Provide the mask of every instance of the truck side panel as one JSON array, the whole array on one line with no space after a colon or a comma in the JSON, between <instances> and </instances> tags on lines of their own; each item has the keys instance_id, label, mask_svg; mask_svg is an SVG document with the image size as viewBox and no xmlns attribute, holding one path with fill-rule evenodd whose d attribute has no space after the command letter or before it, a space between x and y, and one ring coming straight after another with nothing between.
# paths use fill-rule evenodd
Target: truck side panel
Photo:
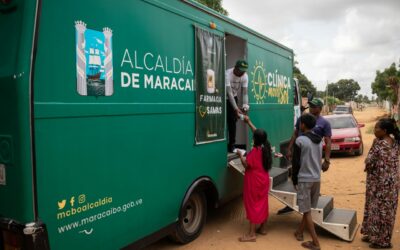
<instances>
[{"instance_id":1,"label":"truck side panel","mask_svg":"<svg viewBox=\"0 0 400 250\"><path fill-rule=\"evenodd\" d=\"M282 142L289 139L293 130L293 124L287 119L292 119L293 115L293 81L290 77L282 82L287 82L288 86L279 83L282 77L291 76L293 71L291 59L287 56L277 54L272 51L249 42L248 49L248 54L249 60L253 63L253 67L248 69L249 78L251 82L249 86L249 94L252 99L252 111L251 116L254 122L257 126L265 129L272 146L275 146L277 151L279 151L279 147ZM279 166L278 162L275 162L275 166ZM261 86L259 83L266 84Z\"/></svg>"},{"instance_id":2,"label":"truck side panel","mask_svg":"<svg viewBox=\"0 0 400 250\"><path fill-rule=\"evenodd\" d=\"M193 87L194 71L194 36L193 21L142 1L117 2L110 6L108 1L66 1L60 9L59 3L46 2L43 6L40 28L39 49L35 82L35 117L38 176L38 198L40 216L47 224L51 247L55 249L113 249L125 246L176 221L183 196L190 185L197 177L208 176L220 181L226 170L225 142L194 146L194 91ZM110 96L86 96L78 94L76 74L76 46L75 21L85 22L87 29L101 32L105 26L113 30L112 44L114 75L114 93ZM175 78L178 88L165 88L164 81L169 81L171 86ZM153 77L153 84L144 85L144 77ZM132 84L122 88L122 81L128 82L128 76ZM163 86L156 86L159 78Z\"/></svg>"},{"instance_id":3,"label":"truck side panel","mask_svg":"<svg viewBox=\"0 0 400 250\"><path fill-rule=\"evenodd\" d=\"M282 140L289 138L293 127L292 121L293 117L291 79L287 81L288 86L280 86L277 80L268 87L274 91L266 92L267 85L258 85L258 74L263 73L264 83L268 83L269 73L280 76L292 76L292 52L252 34L236 25L223 21L179 1L152 1L144 0L115 2L87 0L83 1L46 2L42 5L34 82L35 138L38 191L39 216L47 225L51 248L56 249L113 249L123 247L176 221L184 194L193 181L202 176L209 176L216 184L221 199L229 195L234 188L240 189L241 181L234 183L233 173L226 168L226 141L202 145L194 145L195 121L194 23L205 28L211 20L217 23L217 33L227 32L248 41L249 84L252 118L257 125L268 130L272 144L278 147ZM98 57L103 61L112 50L113 79L111 91L98 93L79 89L79 71L85 69L92 77L84 80L97 84L95 67L81 67L79 60L95 65ZM85 44L80 42L82 38L79 34L81 27L88 31ZM80 46L84 46L83 55L78 52ZM111 31L112 39L105 38Z\"/></svg>"},{"instance_id":4,"label":"truck side panel","mask_svg":"<svg viewBox=\"0 0 400 250\"><path fill-rule=\"evenodd\" d=\"M34 220L32 181L31 141L30 128L30 111L29 84L33 34L36 7L34 1L27 1L18 0L11 1L9 5L0 5L0 30L1 38L0 59L0 160L0 164L4 165L5 171L5 185L0 185L0 215L5 218L9 218L19 222L29 222Z\"/></svg>"}]
</instances>

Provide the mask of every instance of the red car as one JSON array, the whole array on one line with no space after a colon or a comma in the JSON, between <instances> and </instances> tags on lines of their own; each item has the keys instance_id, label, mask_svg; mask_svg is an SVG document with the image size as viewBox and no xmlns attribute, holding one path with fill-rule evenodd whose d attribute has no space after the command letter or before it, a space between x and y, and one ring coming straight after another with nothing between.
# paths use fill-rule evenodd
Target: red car
<instances>
[{"instance_id":1,"label":"red car","mask_svg":"<svg viewBox=\"0 0 400 250\"><path fill-rule=\"evenodd\" d=\"M366 125L357 122L353 115L349 114L337 114L335 115L328 115L323 118L327 119L331 126L332 132L331 153L341 152L352 153L356 155L363 155L363 143L360 128Z\"/></svg>"}]
</instances>

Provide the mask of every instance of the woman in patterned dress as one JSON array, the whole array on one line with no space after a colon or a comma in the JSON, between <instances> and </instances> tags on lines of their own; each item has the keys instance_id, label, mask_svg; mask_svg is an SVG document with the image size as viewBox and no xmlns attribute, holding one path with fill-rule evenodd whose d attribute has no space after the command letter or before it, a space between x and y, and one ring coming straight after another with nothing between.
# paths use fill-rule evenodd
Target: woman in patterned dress
<instances>
[{"instance_id":1,"label":"woman in patterned dress","mask_svg":"<svg viewBox=\"0 0 400 250\"><path fill-rule=\"evenodd\" d=\"M394 120L386 118L378 121L375 126L374 133L376 137L365 161L365 171L367 172L366 191L366 196L364 216L361 232L364 235L361 240L370 243L369 247L381 249L384 248L392 248L391 239L395 221L399 190L400 186L399 167L399 155L400 133Z\"/></svg>"}]
</instances>

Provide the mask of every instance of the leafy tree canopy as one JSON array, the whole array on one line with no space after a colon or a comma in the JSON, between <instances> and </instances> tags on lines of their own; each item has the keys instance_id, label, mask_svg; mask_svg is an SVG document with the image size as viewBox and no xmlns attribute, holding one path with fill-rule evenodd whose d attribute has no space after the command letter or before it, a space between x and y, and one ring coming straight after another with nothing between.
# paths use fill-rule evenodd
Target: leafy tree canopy
<instances>
[{"instance_id":1,"label":"leafy tree canopy","mask_svg":"<svg viewBox=\"0 0 400 250\"><path fill-rule=\"evenodd\" d=\"M341 105L345 103L341 100L335 97L329 96L328 96L323 99L325 103L326 101L329 106L336 105Z\"/></svg>"},{"instance_id":2,"label":"leafy tree canopy","mask_svg":"<svg viewBox=\"0 0 400 250\"><path fill-rule=\"evenodd\" d=\"M228 15L228 11L222 7L222 0L195 0L198 2L220 13L227 16Z\"/></svg>"},{"instance_id":3,"label":"leafy tree canopy","mask_svg":"<svg viewBox=\"0 0 400 250\"><path fill-rule=\"evenodd\" d=\"M302 98L307 96L307 93L311 93L314 96L316 96L317 91L315 86L313 85L311 81L309 81L307 77L303 74L301 73L300 69L295 66L294 67L293 69L294 77L298 79L299 83L300 90Z\"/></svg>"},{"instance_id":4,"label":"leafy tree canopy","mask_svg":"<svg viewBox=\"0 0 400 250\"><path fill-rule=\"evenodd\" d=\"M332 96L334 96L344 101L350 101L354 99L357 95L357 94L360 89L358 82L352 79L342 79L337 82L328 84L328 94Z\"/></svg>"},{"instance_id":5,"label":"leafy tree canopy","mask_svg":"<svg viewBox=\"0 0 400 250\"><path fill-rule=\"evenodd\" d=\"M385 69L382 72L378 70L376 73L375 81L371 84L372 92L378 96L378 99L383 100L389 100L396 104L397 101L398 89L400 82L400 70L398 70L395 63L392 63L391 66Z\"/></svg>"},{"instance_id":6,"label":"leafy tree canopy","mask_svg":"<svg viewBox=\"0 0 400 250\"><path fill-rule=\"evenodd\" d=\"M370 101L368 97L368 96L360 94L353 100L357 103L370 103Z\"/></svg>"},{"instance_id":7,"label":"leafy tree canopy","mask_svg":"<svg viewBox=\"0 0 400 250\"><path fill-rule=\"evenodd\" d=\"M317 89L316 96L316 97L321 98L322 98L322 99L326 97L326 91L318 91Z\"/></svg>"},{"instance_id":8,"label":"leafy tree canopy","mask_svg":"<svg viewBox=\"0 0 400 250\"><path fill-rule=\"evenodd\" d=\"M366 95L363 96L363 101L361 102L366 103L370 103L371 102L368 96Z\"/></svg>"}]
</instances>

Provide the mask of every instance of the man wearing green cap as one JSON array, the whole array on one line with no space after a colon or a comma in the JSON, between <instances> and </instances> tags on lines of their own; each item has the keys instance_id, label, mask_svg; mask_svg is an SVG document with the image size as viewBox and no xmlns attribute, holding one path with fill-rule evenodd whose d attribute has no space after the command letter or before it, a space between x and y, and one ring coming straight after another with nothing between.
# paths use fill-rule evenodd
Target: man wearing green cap
<instances>
[{"instance_id":1,"label":"man wearing green cap","mask_svg":"<svg viewBox=\"0 0 400 250\"><path fill-rule=\"evenodd\" d=\"M234 147L235 143L236 131L236 122L238 118L239 118L249 110L248 99L248 76L246 72L248 67L247 61L242 60L238 60L235 65L235 67L226 70L226 80L227 104L227 114L228 136L228 152L233 152ZM242 103L242 108L238 108L238 103ZM241 88L241 95L239 99L238 93Z\"/></svg>"},{"instance_id":2,"label":"man wearing green cap","mask_svg":"<svg viewBox=\"0 0 400 250\"><path fill-rule=\"evenodd\" d=\"M327 171L330 165L331 143L331 138L332 134L331 127L330 123L324 118L320 115L322 110L323 105L324 105L322 100L318 98L313 98L308 102L309 106L309 112L316 117L316 124L312 131L313 133L318 135L323 138L326 146L324 153L324 161L322 165L322 170ZM292 158L292 151L295 140L296 141L297 137L301 135L300 127L300 123L299 118L296 123L294 132L289 143L287 151L287 158L290 159ZM288 206L278 211L278 214L282 214L293 211L293 210Z\"/></svg>"}]
</instances>

